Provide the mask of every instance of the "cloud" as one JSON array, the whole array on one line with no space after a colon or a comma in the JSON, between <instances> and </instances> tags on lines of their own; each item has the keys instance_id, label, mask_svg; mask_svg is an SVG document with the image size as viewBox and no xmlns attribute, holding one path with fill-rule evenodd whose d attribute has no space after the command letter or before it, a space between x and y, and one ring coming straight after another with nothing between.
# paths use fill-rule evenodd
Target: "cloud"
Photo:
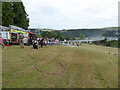
<instances>
[{"instance_id":1,"label":"cloud","mask_svg":"<svg viewBox=\"0 0 120 90\"><path fill-rule=\"evenodd\" d=\"M118 1L120 0L22 0L25 6L25 8L28 14L29 14L30 22L30 27L48 28L58 29L69 28L84 28L99 27L116 26L117 26L118 22Z\"/></svg>"}]
</instances>

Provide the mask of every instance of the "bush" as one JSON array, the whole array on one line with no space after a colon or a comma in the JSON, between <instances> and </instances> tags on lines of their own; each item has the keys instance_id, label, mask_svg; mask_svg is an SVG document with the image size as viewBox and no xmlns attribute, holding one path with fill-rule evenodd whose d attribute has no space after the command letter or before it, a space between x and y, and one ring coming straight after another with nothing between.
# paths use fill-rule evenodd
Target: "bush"
<instances>
[{"instance_id":1,"label":"bush","mask_svg":"<svg viewBox=\"0 0 120 90\"><path fill-rule=\"evenodd\" d=\"M101 45L105 46L116 47L120 48L120 40L113 40L111 41L101 40L99 41L94 41L93 43L97 45Z\"/></svg>"}]
</instances>

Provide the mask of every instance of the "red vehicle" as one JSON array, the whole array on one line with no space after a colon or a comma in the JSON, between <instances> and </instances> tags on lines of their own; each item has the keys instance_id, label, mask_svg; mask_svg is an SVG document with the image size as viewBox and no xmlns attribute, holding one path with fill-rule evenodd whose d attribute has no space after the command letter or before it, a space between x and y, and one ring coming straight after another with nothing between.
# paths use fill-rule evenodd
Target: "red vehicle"
<instances>
[{"instance_id":1,"label":"red vehicle","mask_svg":"<svg viewBox=\"0 0 120 90\"><path fill-rule=\"evenodd\" d=\"M33 41L36 37L36 34L35 34L31 32L29 32L25 33L22 32L18 33L16 33L12 32L11 35L10 44L18 44L16 45L20 44L20 40L19 39L20 33L23 33L23 36L24 34L24 38L23 41L24 39L24 44L27 45L31 45Z\"/></svg>"},{"instance_id":2,"label":"red vehicle","mask_svg":"<svg viewBox=\"0 0 120 90\"><path fill-rule=\"evenodd\" d=\"M28 39L29 45L33 44L33 39L34 41L37 37L35 33L29 32L28 31L29 35L28 37L30 37Z\"/></svg>"},{"instance_id":3,"label":"red vehicle","mask_svg":"<svg viewBox=\"0 0 120 90\"><path fill-rule=\"evenodd\" d=\"M34 39L36 39L36 34L33 33L28 30L22 29L22 28L11 25L8 27L0 26L0 33L3 40L3 43L7 45L9 44L7 43L12 44L17 44L17 46L20 42L19 37L21 32L24 36L24 39L23 40L25 45L31 45Z\"/></svg>"}]
</instances>

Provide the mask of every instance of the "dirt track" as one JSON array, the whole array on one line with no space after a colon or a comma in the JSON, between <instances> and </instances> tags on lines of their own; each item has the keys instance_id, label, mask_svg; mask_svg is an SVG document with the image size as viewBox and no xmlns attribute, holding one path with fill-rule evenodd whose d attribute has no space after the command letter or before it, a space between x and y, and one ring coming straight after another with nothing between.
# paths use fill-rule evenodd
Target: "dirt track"
<instances>
[{"instance_id":1,"label":"dirt track","mask_svg":"<svg viewBox=\"0 0 120 90\"><path fill-rule=\"evenodd\" d=\"M40 67L36 65L35 64L34 69L41 73L48 75L65 75L63 74L67 71L65 67L61 64L59 60L58 61L58 65L63 69L59 72L55 73L51 73L40 70L41 69L37 67ZM35 58L31 57L30 53L29 55L28 53L29 58L30 56L32 60L35 61L36 61Z\"/></svg>"}]
</instances>

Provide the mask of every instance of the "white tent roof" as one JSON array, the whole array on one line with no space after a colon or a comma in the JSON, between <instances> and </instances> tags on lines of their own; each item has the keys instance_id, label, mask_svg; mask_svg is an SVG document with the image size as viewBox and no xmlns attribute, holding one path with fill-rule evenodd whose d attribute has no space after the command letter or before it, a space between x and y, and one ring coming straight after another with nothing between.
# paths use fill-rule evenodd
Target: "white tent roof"
<instances>
[{"instance_id":1,"label":"white tent roof","mask_svg":"<svg viewBox=\"0 0 120 90\"><path fill-rule=\"evenodd\" d=\"M10 28L3 26L0 25L0 31L8 31Z\"/></svg>"}]
</instances>

